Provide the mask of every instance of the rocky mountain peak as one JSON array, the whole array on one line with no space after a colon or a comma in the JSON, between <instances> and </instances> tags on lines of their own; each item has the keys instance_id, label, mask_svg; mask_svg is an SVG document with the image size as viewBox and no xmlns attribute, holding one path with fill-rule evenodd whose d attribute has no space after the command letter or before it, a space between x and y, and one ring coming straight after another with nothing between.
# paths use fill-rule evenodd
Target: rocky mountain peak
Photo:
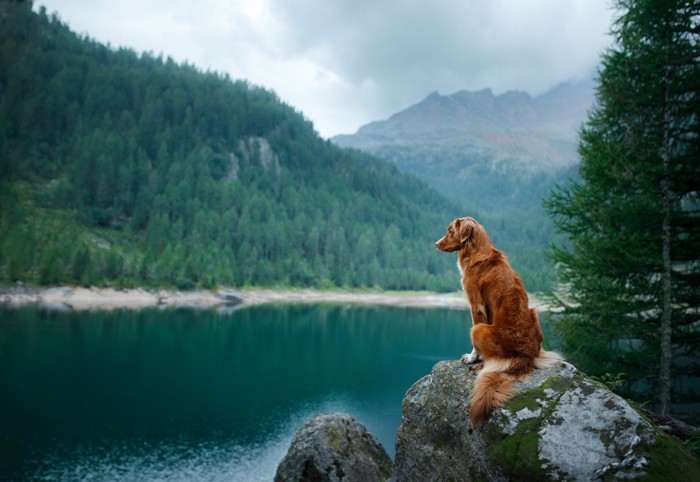
<instances>
[{"instance_id":1,"label":"rocky mountain peak","mask_svg":"<svg viewBox=\"0 0 700 482\"><path fill-rule=\"evenodd\" d=\"M542 95L534 97L523 91L513 90L496 96L490 88L473 92L464 90L448 95L442 95L435 91L419 102L393 115L386 120L373 122L362 127L353 135L336 136L333 140L339 145L358 148L377 154L393 145L406 145L423 146L437 143L444 147L446 143L455 148L461 149L466 153L476 150L496 159L514 158L527 161L538 170L548 165L567 166L576 162L576 134L593 102L592 80L562 84Z\"/></svg>"}]
</instances>

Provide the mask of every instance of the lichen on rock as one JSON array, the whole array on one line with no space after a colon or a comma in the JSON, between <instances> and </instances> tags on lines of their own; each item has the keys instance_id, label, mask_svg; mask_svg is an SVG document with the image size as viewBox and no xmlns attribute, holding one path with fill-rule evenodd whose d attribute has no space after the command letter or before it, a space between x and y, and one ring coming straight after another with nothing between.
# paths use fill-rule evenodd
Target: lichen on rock
<instances>
[{"instance_id":1,"label":"lichen on rock","mask_svg":"<svg viewBox=\"0 0 700 482\"><path fill-rule=\"evenodd\" d=\"M394 480L565 480L656 479L660 476L672 480L700 480L700 467L697 460L685 453L680 446L643 417L623 399L592 380L567 363L543 370L537 370L525 379L514 382L518 393L503 407L493 411L483 426L476 430L471 427L468 414L470 393L477 375L457 360L437 363L429 376L424 377L411 387L404 398L402 420L396 439L396 455L393 472Z\"/></svg>"}]
</instances>

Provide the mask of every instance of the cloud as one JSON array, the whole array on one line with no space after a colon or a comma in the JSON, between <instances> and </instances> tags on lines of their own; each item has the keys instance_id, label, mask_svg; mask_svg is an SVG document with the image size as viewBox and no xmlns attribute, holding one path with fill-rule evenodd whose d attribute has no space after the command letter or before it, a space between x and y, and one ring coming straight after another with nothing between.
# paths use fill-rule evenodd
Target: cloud
<instances>
[{"instance_id":1,"label":"cloud","mask_svg":"<svg viewBox=\"0 0 700 482\"><path fill-rule=\"evenodd\" d=\"M497 93L516 88L537 95L559 83L591 75L607 43L612 13L606 0L423 0L203 0L195 2L181 0L119 1L44 0L48 12L56 11L73 29L114 46L128 46L140 51L151 51L195 64L199 68L223 71L275 90L282 99L303 112L324 136L353 132L364 123L383 118L416 102L435 90L448 94L462 89L475 90L490 87Z\"/></svg>"},{"instance_id":2,"label":"cloud","mask_svg":"<svg viewBox=\"0 0 700 482\"><path fill-rule=\"evenodd\" d=\"M543 92L557 82L586 76L590 73L607 41L605 34L609 28L610 12L604 2L582 1L434 1L385 1L363 0L340 2L313 0L298 2L272 0L272 7L288 27L288 53L308 58L332 71L358 89L371 82L390 97L425 95L434 89L445 90L492 88L497 92L517 88L536 94Z\"/></svg>"}]
</instances>

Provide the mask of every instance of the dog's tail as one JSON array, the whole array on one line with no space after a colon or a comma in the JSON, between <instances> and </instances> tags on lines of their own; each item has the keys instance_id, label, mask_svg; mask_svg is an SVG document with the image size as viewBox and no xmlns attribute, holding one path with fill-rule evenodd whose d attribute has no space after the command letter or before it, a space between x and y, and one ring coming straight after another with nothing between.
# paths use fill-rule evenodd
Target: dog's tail
<instances>
[{"instance_id":1,"label":"dog's tail","mask_svg":"<svg viewBox=\"0 0 700 482\"><path fill-rule=\"evenodd\" d=\"M505 359L492 359L486 360L476 379L471 397L470 416L472 424L475 428L481 425L491 411L495 408L501 407L512 397L515 392L513 381L528 374L535 368L549 368L564 360L557 352L546 351L541 349L538 357L533 359L524 357Z\"/></svg>"},{"instance_id":2,"label":"dog's tail","mask_svg":"<svg viewBox=\"0 0 700 482\"><path fill-rule=\"evenodd\" d=\"M524 359L489 359L485 361L476 379L471 397L470 416L473 426L478 427L493 409L502 406L511 398L515 391L513 385L514 375L513 371L518 371L516 364L520 365Z\"/></svg>"},{"instance_id":3,"label":"dog's tail","mask_svg":"<svg viewBox=\"0 0 700 482\"><path fill-rule=\"evenodd\" d=\"M540 352L538 356L534 361L534 366L539 369L543 369L552 367L565 360L562 355L556 352L552 351L545 351L544 349L540 349Z\"/></svg>"},{"instance_id":4,"label":"dog's tail","mask_svg":"<svg viewBox=\"0 0 700 482\"><path fill-rule=\"evenodd\" d=\"M540 369L545 368L549 368L563 361L563 357L558 353L550 351L546 351L542 348L543 338L540 326L539 319L536 309L532 308L530 310L532 319L534 324L537 328L540 350L538 355L534 361L534 366Z\"/></svg>"}]
</instances>

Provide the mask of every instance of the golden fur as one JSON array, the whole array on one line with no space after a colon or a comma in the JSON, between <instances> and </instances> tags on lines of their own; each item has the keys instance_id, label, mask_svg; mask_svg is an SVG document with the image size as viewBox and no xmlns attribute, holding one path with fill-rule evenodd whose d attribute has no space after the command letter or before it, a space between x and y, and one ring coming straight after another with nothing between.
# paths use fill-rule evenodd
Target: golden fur
<instances>
[{"instance_id":1,"label":"golden fur","mask_svg":"<svg viewBox=\"0 0 700 482\"><path fill-rule=\"evenodd\" d=\"M462 361L469 364L476 363L480 356L483 360L471 397L470 417L474 426L479 426L486 418L492 409L503 405L514 393L513 380L527 375L535 368L543 368L555 365L563 359L560 354L543 350L543 337L536 310L528 308L528 297L519 275L513 270L503 252L495 248L484 227L471 217L457 218L448 227L447 234L435 243L438 249L447 252L459 251L458 264L461 274L461 283L470 304L473 325L471 331L472 353L463 355Z\"/></svg>"}]
</instances>

